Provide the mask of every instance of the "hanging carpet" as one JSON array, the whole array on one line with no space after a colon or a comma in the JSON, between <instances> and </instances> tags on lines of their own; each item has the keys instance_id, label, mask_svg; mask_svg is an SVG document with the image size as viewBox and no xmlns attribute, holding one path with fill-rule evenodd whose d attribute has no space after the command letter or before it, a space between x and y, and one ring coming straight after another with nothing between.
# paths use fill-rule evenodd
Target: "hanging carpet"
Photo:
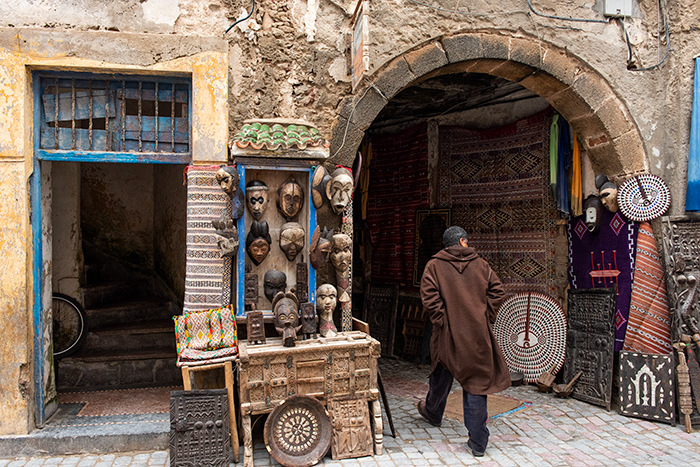
<instances>
[{"instance_id":1,"label":"hanging carpet","mask_svg":"<svg viewBox=\"0 0 700 467\"><path fill-rule=\"evenodd\" d=\"M556 208L549 198L549 128L551 120L551 108L504 127L490 130L475 130L451 126L440 127L439 199L440 207L452 207L452 224L463 227L467 231L469 245L475 248L478 254L489 263L503 283L507 294L534 292L556 295L555 272Z\"/></svg>"}]
</instances>

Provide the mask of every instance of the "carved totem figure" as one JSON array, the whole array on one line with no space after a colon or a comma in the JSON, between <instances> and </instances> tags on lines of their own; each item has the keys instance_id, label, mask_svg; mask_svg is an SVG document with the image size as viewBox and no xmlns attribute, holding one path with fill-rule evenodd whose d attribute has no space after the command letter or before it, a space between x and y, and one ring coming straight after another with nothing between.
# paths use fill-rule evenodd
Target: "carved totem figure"
<instances>
[{"instance_id":1,"label":"carved totem figure","mask_svg":"<svg viewBox=\"0 0 700 467\"><path fill-rule=\"evenodd\" d=\"M291 293L278 292L273 299L272 303L273 307L274 325L277 331L283 337L283 346L288 347L295 346L295 342L297 337L297 333L301 330L301 325L299 325L299 304L295 295Z\"/></svg>"},{"instance_id":2,"label":"carved totem figure","mask_svg":"<svg viewBox=\"0 0 700 467\"><path fill-rule=\"evenodd\" d=\"M276 270L270 270L265 273L263 280L264 293L270 302L272 302L275 296L280 292L285 292L286 288L286 273Z\"/></svg>"},{"instance_id":3,"label":"carved totem figure","mask_svg":"<svg viewBox=\"0 0 700 467\"><path fill-rule=\"evenodd\" d=\"M249 311L247 314L247 340L250 345L265 344L265 335L263 315L263 311Z\"/></svg>"},{"instance_id":4,"label":"carved totem figure","mask_svg":"<svg viewBox=\"0 0 700 467\"><path fill-rule=\"evenodd\" d=\"M309 262L314 269L319 269L323 267L329 258L334 230L328 231L326 227L324 227L322 233L320 230L320 226L317 226L312 236L309 255Z\"/></svg>"},{"instance_id":5,"label":"carved totem figure","mask_svg":"<svg viewBox=\"0 0 700 467\"><path fill-rule=\"evenodd\" d=\"M326 194L333 210L336 214L341 215L350 202L352 195L354 181L350 170L344 167L338 167L331 175L331 179L326 186Z\"/></svg>"},{"instance_id":6,"label":"carved totem figure","mask_svg":"<svg viewBox=\"0 0 700 467\"><path fill-rule=\"evenodd\" d=\"M302 327L303 339L317 338L318 317L316 316L316 312L314 308L314 304L310 302L301 303L300 314L301 325Z\"/></svg>"},{"instance_id":7,"label":"carved totem figure","mask_svg":"<svg viewBox=\"0 0 700 467\"><path fill-rule=\"evenodd\" d=\"M219 170L216 172L215 177L221 188L231 199L232 203L232 211L231 216L233 220L239 219L243 214L245 203L245 198L243 193L239 186L240 179L238 174L237 167L233 166L221 166Z\"/></svg>"},{"instance_id":8,"label":"carved totem figure","mask_svg":"<svg viewBox=\"0 0 700 467\"><path fill-rule=\"evenodd\" d=\"M238 236L238 230L235 225L234 221L229 215L223 215L217 220L213 220L212 223L215 229L215 236L220 252L220 257L229 257L237 255L239 245Z\"/></svg>"},{"instance_id":9,"label":"carved totem figure","mask_svg":"<svg viewBox=\"0 0 700 467\"><path fill-rule=\"evenodd\" d=\"M337 304L337 290L332 284L324 284L317 288L316 297L316 309L319 319L319 332L324 337L334 337L337 333L337 329L333 321L333 314Z\"/></svg>"},{"instance_id":10,"label":"carved totem figure","mask_svg":"<svg viewBox=\"0 0 700 467\"><path fill-rule=\"evenodd\" d=\"M601 174L596 177L596 186L599 191L599 195L602 203L608 210L614 213L619 210L619 206L617 198L618 190L616 185L608 179L607 175Z\"/></svg>"},{"instance_id":11,"label":"carved totem figure","mask_svg":"<svg viewBox=\"0 0 700 467\"><path fill-rule=\"evenodd\" d=\"M270 250L271 238L269 231L269 227L266 221L258 222L254 220L251 224L250 230L246 238L246 250L250 259L252 260L255 265L259 265L268 255Z\"/></svg>"},{"instance_id":12,"label":"carved totem figure","mask_svg":"<svg viewBox=\"0 0 700 467\"><path fill-rule=\"evenodd\" d=\"M291 222L299 214L304 202L304 193L302 188L296 181L294 177L290 177L278 190L278 196L277 205L278 209L284 218Z\"/></svg>"},{"instance_id":13,"label":"carved totem figure","mask_svg":"<svg viewBox=\"0 0 700 467\"><path fill-rule=\"evenodd\" d=\"M259 180L253 180L246 185L246 206L253 217L257 222L261 219L269 203L269 190L267 185L263 182Z\"/></svg>"},{"instance_id":14,"label":"carved totem figure","mask_svg":"<svg viewBox=\"0 0 700 467\"><path fill-rule=\"evenodd\" d=\"M293 261L302 250L304 246L305 234L303 226L296 222L289 222L284 224L283 224L280 230L280 247L289 261Z\"/></svg>"}]
</instances>

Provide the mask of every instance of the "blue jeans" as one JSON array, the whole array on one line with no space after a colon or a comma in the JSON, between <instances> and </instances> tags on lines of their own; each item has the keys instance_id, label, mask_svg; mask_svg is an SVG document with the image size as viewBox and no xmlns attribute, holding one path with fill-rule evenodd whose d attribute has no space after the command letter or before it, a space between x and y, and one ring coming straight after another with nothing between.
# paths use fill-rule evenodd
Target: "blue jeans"
<instances>
[{"instance_id":1,"label":"blue jeans","mask_svg":"<svg viewBox=\"0 0 700 467\"><path fill-rule=\"evenodd\" d=\"M463 406L464 424L468 432L474 450L484 452L487 446L490 433L486 425L488 417L487 404L487 396L470 394L463 390ZM453 379L451 372L438 363L429 378L429 389L425 403L425 409L431 419L440 422L443 416L448 396L452 387Z\"/></svg>"}]
</instances>

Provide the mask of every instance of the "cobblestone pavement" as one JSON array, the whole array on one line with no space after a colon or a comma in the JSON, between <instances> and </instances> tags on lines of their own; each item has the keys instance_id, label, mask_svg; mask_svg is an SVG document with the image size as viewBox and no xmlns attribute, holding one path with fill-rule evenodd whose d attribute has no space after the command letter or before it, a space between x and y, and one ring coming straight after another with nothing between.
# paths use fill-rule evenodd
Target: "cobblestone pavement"
<instances>
[{"instance_id":1,"label":"cobblestone pavement","mask_svg":"<svg viewBox=\"0 0 700 467\"><path fill-rule=\"evenodd\" d=\"M700 432L686 433L682 425L674 426L621 416L614 412L570 398L562 399L540 392L532 385L512 387L500 394L531 403L519 410L489 420L491 439L484 458L475 458L466 447L467 433L460 421L445 418L440 428L433 427L421 419L415 409L415 402L426 394L428 369L407 362L382 360L380 366L397 436L392 438L386 415L384 419L384 455L335 461L328 454L319 465L330 467L392 467L442 465L479 465L488 467L601 466L700 466ZM38 458L3 459L0 452L0 467L72 466L81 467L138 467L171 465L169 455L165 450L140 453L126 453ZM280 465L270 458L258 432L254 456L255 466L273 466Z\"/></svg>"}]
</instances>

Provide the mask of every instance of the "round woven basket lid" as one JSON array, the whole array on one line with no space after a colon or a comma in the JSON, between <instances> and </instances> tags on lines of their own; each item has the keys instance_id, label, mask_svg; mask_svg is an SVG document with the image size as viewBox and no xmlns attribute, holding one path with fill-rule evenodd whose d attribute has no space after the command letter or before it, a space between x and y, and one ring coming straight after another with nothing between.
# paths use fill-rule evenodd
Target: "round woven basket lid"
<instances>
[{"instance_id":1,"label":"round woven basket lid","mask_svg":"<svg viewBox=\"0 0 700 467\"><path fill-rule=\"evenodd\" d=\"M317 464L325 455L330 447L332 435L332 427L330 419L323 405L316 399L310 396L296 395L290 397L272 411L265 422L264 431L264 441L268 451L273 458L283 466L292 467L307 467Z\"/></svg>"},{"instance_id":2,"label":"round woven basket lid","mask_svg":"<svg viewBox=\"0 0 700 467\"><path fill-rule=\"evenodd\" d=\"M532 292L513 295L504 302L499 310L493 332L503 352L510 371L523 373L526 383L536 382L545 371L549 371L553 374L560 370L564 363L566 346L566 320L563 308L556 299L542 293Z\"/></svg>"},{"instance_id":3,"label":"round woven basket lid","mask_svg":"<svg viewBox=\"0 0 700 467\"><path fill-rule=\"evenodd\" d=\"M640 174L629 179L619 188L617 197L619 206L622 212L628 219L639 222L652 220L664 214L670 206L670 191L662 179L656 175L650 174Z\"/></svg>"}]
</instances>

